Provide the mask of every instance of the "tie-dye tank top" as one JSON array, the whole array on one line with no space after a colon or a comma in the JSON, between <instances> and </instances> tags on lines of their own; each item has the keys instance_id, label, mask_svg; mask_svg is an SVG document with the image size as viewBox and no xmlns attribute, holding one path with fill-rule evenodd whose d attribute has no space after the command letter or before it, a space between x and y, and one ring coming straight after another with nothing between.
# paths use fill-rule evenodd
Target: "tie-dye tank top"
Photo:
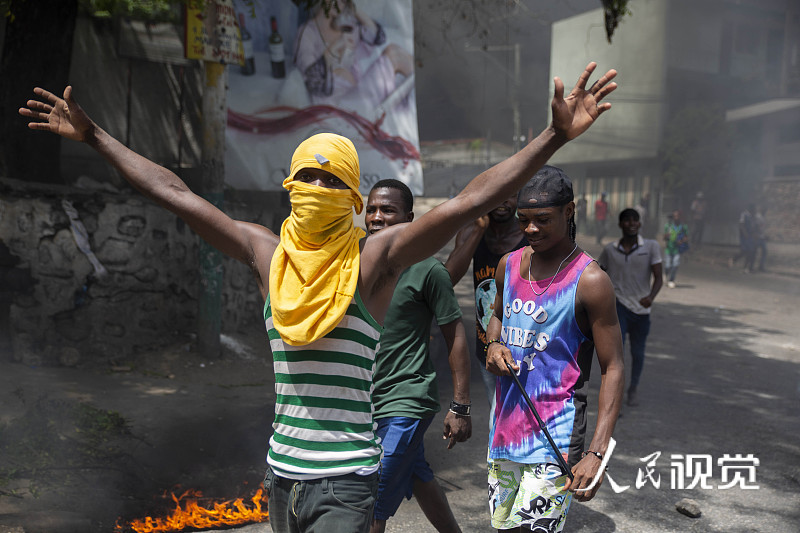
<instances>
[{"instance_id":1,"label":"tie-dye tank top","mask_svg":"<svg viewBox=\"0 0 800 533\"><path fill-rule=\"evenodd\" d=\"M520 368L518 376L562 454L569 455L568 463L576 463L583 445L585 430L586 383L591 362L593 344L578 328L575 313L575 297L580 276L594 259L582 252L553 278L530 282L519 274L523 248L508 255L504 279L502 331L501 336ZM525 464L556 462L555 454L511 377L497 377L496 405L489 443L489 458L506 459ZM530 285L541 294L552 280L552 284L540 297L534 293Z\"/></svg>"}]
</instances>

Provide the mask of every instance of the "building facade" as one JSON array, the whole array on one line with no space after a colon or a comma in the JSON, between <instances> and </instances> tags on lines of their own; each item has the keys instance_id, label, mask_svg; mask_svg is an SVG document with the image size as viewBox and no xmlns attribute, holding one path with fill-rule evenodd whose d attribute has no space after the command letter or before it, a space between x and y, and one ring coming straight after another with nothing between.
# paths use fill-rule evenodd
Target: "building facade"
<instances>
[{"instance_id":1,"label":"building facade","mask_svg":"<svg viewBox=\"0 0 800 533\"><path fill-rule=\"evenodd\" d=\"M574 179L578 195L586 193L590 208L601 192L607 192L612 213L637 204L644 193L649 195L648 209L654 228L664 223L666 213L678 208L687 212L696 193L703 192L709 206L705 240L734 244L737 238L736 221L738 213L750 202L767 208L767 218L776 240L800 243L800 223L797 206L800 199L800 5L789 0L747 1L709 0L631 0L630 13L616 31L612 45L607 42L594 10L553 24L551 55L551 77L580 70L589 60L597 61L601 68L617 68L619 89L610 97L614 110L580 139L558 152L553 162L565 168Z\"/></svg>"}]
</instances>

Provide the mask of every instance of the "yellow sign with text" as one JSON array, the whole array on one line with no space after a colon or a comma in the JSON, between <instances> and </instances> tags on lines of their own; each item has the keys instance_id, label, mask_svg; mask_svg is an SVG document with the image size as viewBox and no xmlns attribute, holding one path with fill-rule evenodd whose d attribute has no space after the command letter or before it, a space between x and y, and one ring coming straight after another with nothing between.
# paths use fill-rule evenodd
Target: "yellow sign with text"
<instances>
[{"instance_id":1,"label":"yellow sign with text","mask_svg":"<svg viewBox=\"0 0 800 533\"><path fill-rule=\"evenodd\" d=\"M190 59L198 59L226 64L244 64L244 53L241 41L241 36L234 7L233 0L191 0L186 3L185 14L185 49L186 57Z\"/></svg>"}]
</instances>

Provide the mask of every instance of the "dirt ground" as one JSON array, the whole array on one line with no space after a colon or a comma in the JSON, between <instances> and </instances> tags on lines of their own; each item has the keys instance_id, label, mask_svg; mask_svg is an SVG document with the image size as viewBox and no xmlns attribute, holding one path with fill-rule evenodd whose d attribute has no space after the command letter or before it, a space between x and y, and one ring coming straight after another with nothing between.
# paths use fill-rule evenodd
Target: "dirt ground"
<instances>
[{"instance_id":1,"label":"dirt ground","mask_svg":"<svg viewBox=\"0 0 800 533\"><path fill-rule=\"evenodd\" d=\"M614 434L618 444L609 471L615 483L631 488L616 495L607 482L593 502L573 505L565 532L676 532L681 531L796 532L800 523L800 424L797 409L800 398L800 339L796 327L800 314L800 283L797 278L777 274L747 275L701 260L700 253L681 267L677 289L663 289L656 302L639 407L625 409ZM113 532L115 523L149 515L165 516L174 505L169 495L190 488L199 489L209 501L252 496L261 481L273 410L273 376L264 332L259 328L226 339L222 360L202 360L191 349L191 338L156 353L144 354L127 368L32 368L0 361L0 533ZM487 531L485 452L488 415L482 383L473 367L474 437L448 452L440 437L441 414L426 435L428 457L464 531ZM671 489L677 455L705 455L713 460L710 488ZM718 462L726 453L757 457L755 489L719 489L721 472ZM413 499L404 503L389 524L388 531L411 532L432 531ZM656 472L662 483L634 487L644 457L660 451ZM448 404L451 390L440 338L434 340L442 403ZM456 287L467 327L471 329L471 290L467 278ZM696 499L704 513L696 520L675 512L675 502L686 497ZM593 369L589 419L594 420L599 372ZM584 238L578 242L596 256L599 250ZM269 531L266 525L240 528L249 531Z\"/></svg>"},{"instance_id":2,"label":"dirt ground","mask_svg":"<svg viewBox=\"0 0 800 533\"><path fill-rule=\"evenodd\" d=\"M274 396L271 365L263 349L260 356L253 355L263 336L256 340L241 336L235 349L225 348L222 360L203 361L183 343L139 359L130 368L100 369L31 368L0 362L0 447L6 479L0 478L0 524L24 526L26 532L111 531L119 517L131 519L149 514L160 515L173 506L170 495L190 488L202 490L205 497L215 500L252 496L263 477L263 466L271 421Z\"/></svg>"}]
</instances>

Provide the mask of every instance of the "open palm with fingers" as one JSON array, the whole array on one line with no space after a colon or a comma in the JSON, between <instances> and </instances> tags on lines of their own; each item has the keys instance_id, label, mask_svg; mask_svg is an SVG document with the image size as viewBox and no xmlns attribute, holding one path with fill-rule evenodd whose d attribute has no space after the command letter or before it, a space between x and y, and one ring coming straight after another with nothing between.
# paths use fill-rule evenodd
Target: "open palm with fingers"
<instances>
[{"instance_id":1,"label":"open palm with fingers","mask_svg":"<svg viewBox=\"0 0 800 533\"><path fill-rule=\"evenodd\" d=\"M588 89L586 87L589 79L596 67L596 63L592 62L587 66L568 96L564 98L564 85L561 79L556 77L554 81L555 85L554 97L551 104L553 115L553 127L568 140L572 140L588 129L598 117L601 114L611 108L611 103L601 103L601 100L617 88L617 84L612 81L618 73L612 69L607 72Z\"/></svg>"},{"instance_id":2,"label":"open palm with fingers","mask_svg":"<svg viewBox=\"0 0 800 533\"><path fill-rule=\"evenodd\" d=\"M72 87L68 86L65 90L63 99L50 92L38 87L33 92L43 100L28 100L26 108L20 108L19 113L24 116L35 120L27 125L30 129L54 133L69 139L84 142L88 139L95 125L88 116L72 97Z\"/></svg>"}]
</instances>

